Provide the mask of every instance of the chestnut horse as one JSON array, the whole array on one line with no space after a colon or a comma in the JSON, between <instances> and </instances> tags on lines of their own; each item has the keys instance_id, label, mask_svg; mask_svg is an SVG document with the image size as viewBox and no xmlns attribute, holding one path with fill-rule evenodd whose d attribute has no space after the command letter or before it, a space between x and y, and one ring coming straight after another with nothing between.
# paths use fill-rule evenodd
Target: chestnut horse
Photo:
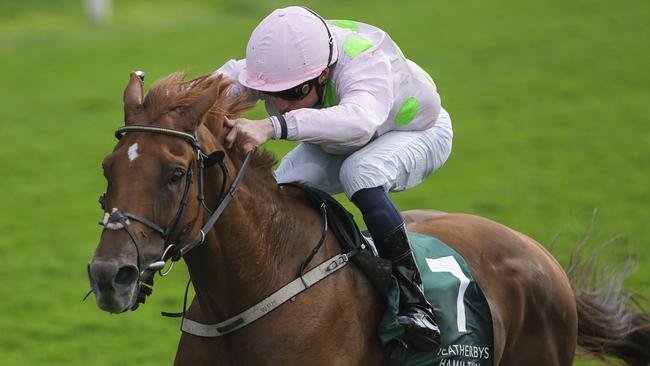
<instances>
[{"instance_id":1,"label":"chestnut horse","mask_svg":"<svg viewBox=\"0 0 650 366\"><path fill-rule=\"evenodd\" d=\"M278 186L272 174L274 159L269 153L254 152L250 159L233 150L226 150L224 118L235 116L250 106L241 99L231 100L228 95L229 82L219 77L203 77L187 82L182 74L174 74L152 86L145 97L142 80L133 72L124 94L125 128L118 130L121 139L102 163L106 180L104 229L87 273L99 308L116 314L136 307L150 291L145 290L166 260L185 259L196 294L185 316L201 323L217 323L239 314L296 278L297 270L322 238L323 222L321 215L305 192L293 186ZM650 359L650 322L644 309L627 305L619 284L605 299L574 286L561 266L540 244L520 233L490 220L466 214L447 214L424 210L405 213L410 230L439 238L465 258L488 302L493 322L493 365L571 365L576 345L599 358L616 357L631 365L647 365ZM383 350L376 332L385 305L363 273L355 265L348 265L251 324L220 337L208 338L182 333L175 361L176 365L381 365ZM309 269L343 252L334 235L327 234ZM211 167L206 154L216 152L216 165Z\"/></svg>"}]
</instances>

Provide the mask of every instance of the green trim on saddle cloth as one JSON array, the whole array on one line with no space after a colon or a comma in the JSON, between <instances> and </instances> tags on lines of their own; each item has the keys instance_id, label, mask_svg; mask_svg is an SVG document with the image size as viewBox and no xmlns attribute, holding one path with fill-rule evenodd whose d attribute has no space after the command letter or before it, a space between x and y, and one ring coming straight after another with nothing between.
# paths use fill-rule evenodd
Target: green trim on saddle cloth
<instances>
[{"instance_id":1,"label":"green trim on saddle cloth","mask_svg":"<svg viewBox=\"0 0 650 366\"><path fill-rule=\"evenodd\" d=\"M465 260L454 250L438 239L417 233L409 233L409 237L423 281L427 298L434 307L435 319L441 330L441 346L432 353L409 352L404 365L409 366L475 366L493 366L493 340L492 321L489 307L481 290L473 277ZM393 285L388 295L388 307L378 329L380 339L385 345L403 334L403 330L397 321L399 298L399 289L394 278Z\"/></svg>"}]
</instances>

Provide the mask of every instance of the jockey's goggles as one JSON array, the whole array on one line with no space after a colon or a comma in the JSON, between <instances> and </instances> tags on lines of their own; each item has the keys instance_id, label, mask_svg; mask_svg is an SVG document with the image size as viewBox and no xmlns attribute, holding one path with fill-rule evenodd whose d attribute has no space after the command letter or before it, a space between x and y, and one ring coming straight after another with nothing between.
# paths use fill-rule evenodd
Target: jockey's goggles
<instances>
[{"instance_id":1,"label":"jockey's goggles","mask_svg":"<svg viewBox=\"0 0 650 366\"><path fill-rule=\"evenodd\" d=\"M282 91L274 92L263 92L266 94L274 97L278 97L285 100L292 101L296 101L304 99L311 91L314 86L318 83L318 77L307 81L300 84L296 86Z\"/></svg>"}]
</instances>

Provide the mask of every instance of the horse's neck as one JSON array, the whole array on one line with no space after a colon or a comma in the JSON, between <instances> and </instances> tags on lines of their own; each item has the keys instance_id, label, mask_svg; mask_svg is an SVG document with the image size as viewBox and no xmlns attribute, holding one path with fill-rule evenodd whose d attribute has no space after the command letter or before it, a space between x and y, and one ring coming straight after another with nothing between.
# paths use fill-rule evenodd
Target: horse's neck
<instances>
[{"instance_id":1,"label":"horse's neck","mask_svg":"<svg viewBox=\"0 0 650 366\"><path fill-rule=\"evenodd\" d=\"M295 278L301 262L307 257L309 251L319 239L322 222L319 218L317 211L298 200L280 197L280 191L272 177L260 180L255 176L245 178L235 197L206 239L205 245L199 250L188 258L188 266L202 306L210 308L212 321L219 321L236 314L263 299L276 289Z\"/></svg>"},{"instance_id":2,"label":"horse's neck","mask_svg":"<svg viewBox=\"0 0 650 366\"><path fill-rule=\"evenodd\" d=\"M252 169L214 229L210 231L205 244L190 252L185 259L188 265L197 294L188 315L191 319L207 323L221 322L249 308L297 277L300 266L320 239L323 227L322 217L302 192L290 187L279 189L268 171L266 177ZM217 357L215 363L227 365L303 364L305 360L287 362L287 351L278 346L278 339L289 339L294 348L322 360L313 364L380 364L382 352L375 331L380 315L379 298L360 272L353 267L349 267L338 275L330 277L295 298L295 306L283 305L267 317L227 337L220 337L211 342L197 344L195 337L189 340L203 356ZM333 235L328 235L322 248L310 263L308 269L342 251ZM220 177L211 177L205 187L219 187ZM230 171L237 172L240 165L236 164ZM354 340L343 344L340 339ZM333 355L340 355L333 361L329 358Z\"/></svg>"}]
</instances>

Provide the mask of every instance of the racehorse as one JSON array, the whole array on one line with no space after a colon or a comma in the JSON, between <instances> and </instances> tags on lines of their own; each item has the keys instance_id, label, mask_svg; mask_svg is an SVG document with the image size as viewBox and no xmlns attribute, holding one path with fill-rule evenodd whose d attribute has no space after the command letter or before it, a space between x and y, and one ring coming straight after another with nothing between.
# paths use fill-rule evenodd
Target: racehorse
<instances>
[{"instance_id":1,"label":"racehorse","mask_svg":"<svg viewBox=\"0 0 650 366\"><path fill-rule=\"evenodd\" d=\"M153 84L145 96L142 80L133 72L124 93L125 127L118 129L119 142L102 163L108 186L102 201L105 209L102 236L87 270L98 308L116 314L136 307L150 291L154 274L169 260L185 259L196 294L185 317L203 323L218 323L242 312L295 279L305 257L314 256L308 271L344 251L334 235L323 235L323 217L306 193L296 186L279 186L271 173L275 160L271 153L256 151L244 157L239 151L226 149L224 120L251 107L242 97L232 100L227 92L232 83L220 77L204 76L187 82L179 72ZM466 259L489 304L493 325L493 365L571 365L577 345L598 358L617 357L629 365L647 365L650 361L650 324L647 311L629 304L618 284L603 298L597 294L607 289L581 290L546 249L532 239L505 226L477 216L420 210L404 213L410 231L433 236L448 244ZM203 337L182 333L175 360L176 365L381 365L384 351L375 331L385 306L377 292L356 265L348 265L280 305L256 321L217 337ZM574 268L568 272L590 276L590 272ZM320 240L322 245L316 253L313 248Z\"/></svg>"}]
</instances>

